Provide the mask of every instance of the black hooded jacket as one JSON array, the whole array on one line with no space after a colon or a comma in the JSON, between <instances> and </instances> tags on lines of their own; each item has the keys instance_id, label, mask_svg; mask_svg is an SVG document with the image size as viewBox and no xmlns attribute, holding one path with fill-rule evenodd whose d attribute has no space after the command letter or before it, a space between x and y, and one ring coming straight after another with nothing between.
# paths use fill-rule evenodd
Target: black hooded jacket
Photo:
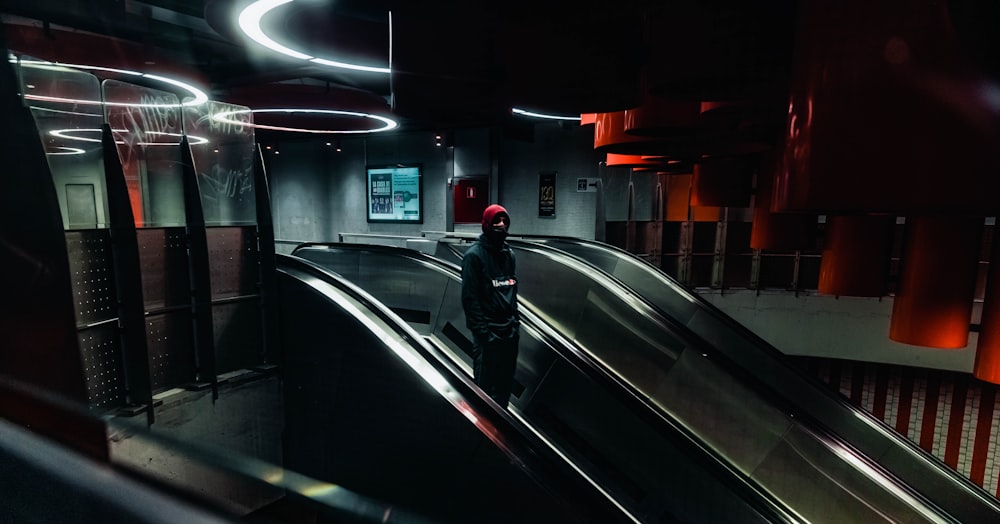
<instances>
[{"instance_id":1,"label":"black hooded jacket","mask_svg":"<svg viewBox=\"0 0 1000 524\"><path fill-rule=\"evenodd\" d=\"M517 283L515 258L512 250L502 239L490 238L484 232L466 252L462 261L462 302L466 317L467 328L479 339L485 341L510 339L518 336L517 303Z\"/></svg>"}]
</instances>

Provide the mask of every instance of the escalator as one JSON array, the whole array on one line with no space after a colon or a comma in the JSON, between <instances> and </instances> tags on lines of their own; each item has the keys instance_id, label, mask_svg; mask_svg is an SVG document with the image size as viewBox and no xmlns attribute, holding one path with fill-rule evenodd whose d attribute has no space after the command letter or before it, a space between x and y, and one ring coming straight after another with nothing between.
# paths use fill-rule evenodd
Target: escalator
<instances>
[{"instance_id":1,"label":"escalator","mask_svg":"<svg viewBox=\"0 0 1000 524\"><path fill-rule=\"evenodd\" d=\"M829 388L791 363L781 352L698 295L676 282L663 272L627 251L598 242L563 237L525 236L521 240L569 254L609 275L640 297L659 313L676 324L681 324L706 342L712 354L729 361L735 366L760 379L773 393L800 411L808 413L819 424L824 426L959 520L966 522L984 522L1000 520L1000 503L986 491L881 421L832 392ZM540 263L534 270L551 271L552 258L531 256L524 259ZM459 243L455 240L445 249L452 251Z\"/></svg>"},{"instance_id":2,"label":"escalator","mask_svg":"<svg viewBox=\"0 0 1000 524\"><path fill-rule=\"evenodd\" d=\"M826 522L949 522L954 520L831 437L778 408L754 382L718 367L699 349L637 310L638 302L620 312L623 296L615 296L596 274L580 265L573 281L566 273L526 275L522 252L517 251L520 286L545 284L547 293L521 295L522 332L520 357L510 412L551 441L641 521L751 521L725 508L758 507L754 520L785 520ZM364 288L471 374L470 345L460 301L460 269L455 265L409 249L353 244L302 244L292 254L313 261Z\"/></svg>"},{"instance_id":3,"label":"escalator","mask_svg":"<svg viewBox=\"0 0 1000 524\"><path fill-rule=\"evenodd\" d=\"M630 522L626 513L538 437L489 400L452 363L437 357L424 339L364 291L306 261L278 255L278 292L286 414L284 468L318 479L324 479L425 515L439 522Z\"/></svg>"}]
</instances>

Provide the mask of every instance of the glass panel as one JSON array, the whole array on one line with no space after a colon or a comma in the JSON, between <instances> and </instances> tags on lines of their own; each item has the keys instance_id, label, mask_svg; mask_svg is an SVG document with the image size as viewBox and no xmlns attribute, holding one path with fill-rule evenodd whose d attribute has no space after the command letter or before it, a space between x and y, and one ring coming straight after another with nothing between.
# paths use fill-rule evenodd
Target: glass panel
<instances>
[{"instance_id":1,"label":"glass panel","mask_svg":"<svg viewBox=\"0 0 1000 524\"><path fill-rule=\"evenodd\" d=\"M821 259L820 255L806 255L804 254L799 257L798 268L797 288L807 290L817 290L818 288Z\"/></svg>"},{"instance_id":2,"label":"glass panel","mask_svg":"<svg viewBox=\"0 0 1000 524\"><path fill-rule=\"evenodd\" d=\"M716 239L718 228L718 222L692 222L693 231L692 244L691 249L694 254L714 254L716 250Z\"/></svg>"},{"instance_id":3,"label":"glass panel","mask_svg":"<svg viewBox=\"0 0 1000 524\"><path fill-rule=\"evenodd\" d=\"M677 254L682 252L685 246L682 245L684 224L683 222L662 222L662 252L665 254Z\"/></svg>"},{"instance_id":4,"label":"glass panel","mask_svg":"<svg viewBox=\"0 0 1000 524\"><path fill-rule=\"evenodd\" d=\"M714 283L714 274L715 254L703 254L701 255L692 255L690 258L690 272L687 284L691 287L712 287Z\"/></svg>"},{"instance_id":5,"label":"glass panel","mask_svg":"<svg viewBox=\"0 0 1000 524\"><path fill-rule=\"evenodd\" d=\"M645 511L646 521L659 521L667 515L679 516L677 508L695 500L714 517L703 521L748 521L742 501L719 483L717 470L697 464L690 451L665 434L670 427L656 423L606 384L587 376L566 352L554 351L545 328L530 311L522 310L523 319L512 407L534 428L573 459L573 463L598 480L634 511ZM423 261L400 255L403 251L369 250L365 246L300 248L294 255L313 261L355 283L402 316L410 314L410 324L423 334L434 337L469 376L473 373L470 347L461 300L461 280L457 272L447 271ZM577 335L589 339L601 337L607 326L603 324L590 327L591 334ZM605 343L607 359L629 354L614 350L614 344ZM593 303L602 302L598 292L587 299ZM414 312L426 313L419 318Z\"/></svg>"},{"instance_id":6,"label":"glass panel","mask_svg":"<svg viewBox=\"0 0 1000 524\"><path fill-rule=\"evenodd\" d=\"M723 273L723 287L727 288L734 287L750 287L753 259L753 251L750 247L751 222L730 221L726 223L726 236L725 263Z\"/></svg>"},{"instance_id":7,"label":"glass panel","mask_svg":"<svg viewBox=\"0 0 1000 524\"><path fill-rule=\"evenodd\" d=\"M656 203L655 198L657 194L656 188L659 180L657 175L652 172L632 172L631 175L634 191L634 198L632 214L632 220L639 221L650 221L656 219Z\"/></svg>"},{"instance_id":8,"label":"glass panel","mask_svg":"<svg viewBox=\"0 0 1000 524\"><path fill-rule=\"evenodd\" d=\"M794 254L771 254L762 252L760 259L759 279L758 288L767 288L792 289L792 283L794 279L795 262L795 258Z\"/></svg>"},{"instance_id":9,"label":"glass panel","mask_svg":"<svg viewBox=\"0 0 1000 524\"><path fill-rule=\"evenodd\" d=\"M65 197L67 205L67 210L66 214L68 222L68 228L74 229L79 228L93 229L97 227L98 220L97 215L96 194L94 184L67 184L65 187L66 193Z\"/></svg>"},{"instance_id":10,"label":"glass panel","mask_svg":"<svg viewBox=\"0 0 1000 524\"><path fill-rule=\"evenodd\" d=\"M813 382L783 365L775 351L703 302L697 296L631 255L596 242L561 239L532 239L536 243L543 243L575 255L606 270L651 301L671 317L685 324L734 364L759 377L792 404L800 406L801 411L820 417L821 423L895 473L926 493L933 493L939 501L947 501L951 512L991 513L992 498L980 498L975 494L976 488L929 455L922 455L905 437L893 435L889 429L879 430L880 425L826 393L826 385ZM867 494L847 500L845 508L861 500L877 499L876 493L886 488L870 486L862 487L842 472L864 470L864 461L848 452L829 454L829 447L804 443L818 437L795 435L809 433L799 425L784 440L754 474L783 500L791 501L794 508L819 502L799 485L818 485L824 482L820 475L852 491L861 490ZM811 266L818 266L818 257L810 254L802 256L799 275L815 273ZM705 374L706 370L693 365L686 351L676 366L692 367L689 372ZM700 391L689 391L678 396L709 399L713 395ZM891 506L904 499L900 497L894 501L884 500L879 503ZM789 255L771 255L771 259L795 259ZM802 482L802 476L815 478ZM714 414L713 408L704 412Z\"/></svg>"},{"instance_id":11,"label":"glass panel","mask_svg":"<svg viewBox=\"0 0 1000 524\"><path fill-rule=\"evenodd\" d=\"M909 495L892 486L892 481L873 474L860 457L844 458L849 452L837 445L821 442L817 436L802 427L782 402L771 398L762 384L724 359L702 352L710 346L682 329L660 321L660 314L635 299L630 293L576 261L560 254L530 247L528 243L512 241L519 263L519 294L564 334L572 337L628 383L749 477L759 471L778 470L807 463L825 480L791 487L769 475L757 476L763 488L807 518L821 518L828 505L842 505L842 498L861 502L842 511L860 519L872 512L922 521L926 510L913 502ZM772 453L777 448L789 448L790 454ZM550 289L566 290L551 294Z\"/></svg>"},{"instance_id":12,"label":"glass panel","mask_svg":"<svg viewBox=\"0 0 1000 524\"><path fill-rule=\"evenodd\" d=\"M538 312L565 337L573 339L670 415L666 420L678 421L747 477L757 477L761 485L801 515L820 520L835 501L846 521L869 516L873 512L911 522L924 521L921 509L867 476L861 468L837 455L832 448L801 428L784 410L760 395L754 387L729 371L726 365L690 348L649 317L627 305L582 268L560 270L543 264L545 255L518 248L522 290L561 289L562 293L524 293L522 336L513 407L537 430L553 441L585 471L601 478L614 493L643 505L650 494L668 492L669 477L682 477L703 491L712 485L705 475L709 468L680 474L677 444L663 438L671 424L654 425L633 405L622 402L609 384L592 380L578 370L587 367L545 341L545 324L537 322L534 312ZM454 350L468 370L469 359L460 355L467 341L460 304L460 283L454 275L441 296L441 277L405 257L349 253L335 249L300 249L296 254L359 276L354 281L395 309L421 307L436 310L434 303L443 299L433 333ZM798 486L773 476L784 467L807 467L820 480ZM729 505L730 501L715 488L716 502ZM435 284L427 287L412 284L426 280Z\"/></svg>"},{"instance_id":13,"label":"glass panel","mask_svg":"<svg viewBox=\"0 0 1000 524\"><path fill-rule=\"evenodd\" d=\"M651 267L624 253L603 247L596 243L583 243L570 240L553 239L533 240L533 241L551 246L581 258L587 262L600 268L634 289L640 289L659 307L670 314L672 318L685 322L696 313L698 304L688 297L688 292L677 283L663 277Z\"/></svg>"},{"instance_id":14,"label":"glass panel","mask_svg":"<svg viewBox=\"0 0 1000 524\"><path fill-rule=\"evenodd\" d=\"M65 229L87 229L107 227L108 207L101 146L101 127L104 121L101 103L100 83L94 75L27 56L20 56L18 66L25 100L36 123L56 189Z\"/></svg>"},{"instance_id":15,"label":"glass panel","mask_svg":"<svg viewBox=\"0 0 1000 524\"><path fill-rule=\"evenodd\" d=\"M185 222L185 208L183 194L183 162L180 145L182 137L180 102L175 94L112 80L105 80L102 84L106 106L107 120L112 129L130 198L136 227L184 226Z\"/></svg>"},{"instance_id":16,"label":"glass panel","mask_svg":"<svg viewBox=\"0 0 1000 524\"><path fill-rule=\"evenodd\" d=\"M198 177L205 222L207 226L224 225L245 225L256 224L256 206L254 188L254 164L255 144L252 115L246 107L210 101L204 104L187 107L184 114L184 128L189 138L195 167Z\"/></svg>"},{"instance_id":17,"label":"glass panel","mask_svg":"<svg viewBox=\"0 0 1000 524\"><path fill-rule=\"evenodd\" d=\"M605 218L608 222L629 220L629 207L630 169L619 167L608 167L601 165L598 170L602 181L602 186Z\"/></svg>"}]
</instances>

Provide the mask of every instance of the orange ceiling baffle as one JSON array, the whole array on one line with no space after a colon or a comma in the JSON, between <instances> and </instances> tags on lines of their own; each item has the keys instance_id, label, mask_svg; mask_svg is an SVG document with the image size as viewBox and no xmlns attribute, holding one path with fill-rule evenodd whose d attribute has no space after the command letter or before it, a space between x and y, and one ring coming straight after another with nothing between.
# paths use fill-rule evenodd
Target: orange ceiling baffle
<instances>
[{"instance_id":1,"label":"orange ceiling baffle","mask_svg":"<svg viewBox=\"0 0 1000 524\"><path fill-rule=\"evenodd\" d=\"M626 135L624 131L624 111L597 113L595 117L594 138L594 150L601 152L608 152L619 154L641 155L645 152L641 145L648 143L648 140L641 137Z\"/></svg>"},{"instance_id":2,"label":"orange ceiling baffle","mask_svg":"<svg viewBox=\"0 0 1000 524\"><path fill-rule=\"evenodd\" d=\"M629 135L661 137L666 138L678 138L682 137L693 138L699 123L701 104L698 100L674 100L645 96L641 104L637 107L624 111L623 131Z\"/></svg>"},{"instance_id":3,"label":"orange ceiling baffle","mask_svg":"<svg viewBox=\"0 0 1000 524\"><path fill-rule=\"evenodd\" d=\"M689 147L685 148L683 144L657 137L633 135L625 133L625 111L616 111L618 112L597 113L595 118L594 133L594 148L597 152L627 155L663 155L674 154L688 151Z\"/></svg>"},{"instance_id":4,"label":"orange ceiling baffle","mask_svg":"<svg viewBox=\"0 0 1000 524\"><path fill-rule=\"evenodd\" d=\"M758 170L752 217L750 247L755 249L790 251L815 248L817 228L817 215L807 213L781 213L773 212L771 203L775 173L775 154L770 152L760 154L760 165Z\"/></svg>"},{"instance_id":5,"label":"orange ceiling baffle","mask_svg":"<svg viewBox=\"0 0 1000 524\"><path fill-rule=\"evenodd\" d=\"M967 345L977 274L983 224L983 217L951 216L919 216L907 218L899 282L891 314L889 338L895 341L913 345L945 349L960 349Z\"/></svg>"},{"instance_id":6,"label":"orange ceiling baffle","mask_svg":"<svg viewBox=\"0 0 1000 524\"><path fill-rule=\"evenodd\" d=\"M701 222L715 222L719 220L721 215L721 210L718 206L697 205L692 202L693 180L693 175L689 173L685 174L659 173L660 179L666 193L666 202L664 220L670 222L682 222L686 221Z\"/></svg>"},{"instance_id":7,"label":"orange ceiling baffle","mask_svg":"<svg viewBox=\"0 0 1000 524\"><path fill-rule=\"evenodd\" d=\"M649 159L645 158L640 155L627 155L611 153L607 153L606 156L605 164L610 167L616 166L627 167L653 167L658 166L663 163L656 159Z\"/></svg>"},{"instance_id":8,"label":"orange ceiling baffle","mask_svg":"<svg viewBox=\"0 0 1000 524\"><path fill-rule=\"evenodd\" d=\"M895 217L888 215L847 215L841 216L828 216L826 221L825 238L821 261L818 288L819 293L841 296L880 297L888 293L886 289Z\"/></svg>"},{"instance_id":9,"label":"orange ceiling baffle","mask_svg":"<svg viewBox=\"0 0 1000 524\"><path fill-rule=\"evenodd\" d=\"M990 259L986 289L983 306L973 374L976 378L996 384L1000 384L1000 243L994 235Z\"/></svg>"},{"instance_id":10,"label":"orange ceiling baffle","mask_svg":"<svg viewBox=\"0 0 1000 524\"><path fill-rule=\"evenodd\" d=\"M989 214L995 211L995 197L1000 191L1000 127L995 124L1000 112L986 93L996 90L961 52L961 27L950 21L948 2L843 0L834 2L800 2L785 129L784 168L776 179L775 210L846 214L880 212L900 214ZM947 173L947 184L937 183Z\"/></svg>"},{"instance_id":11,"label":"orange ceiling baffle","mask_svg":"<svg viewBox=\"0 0 1000 524\"><path fill-rule=\"evenodd\" d=\"M664 213L662 220L670 222L683 222L689 220L690 210L690 176L682 175L666 175L660 174L659 177L665 200Z\"/></svg>"}]
</instances>

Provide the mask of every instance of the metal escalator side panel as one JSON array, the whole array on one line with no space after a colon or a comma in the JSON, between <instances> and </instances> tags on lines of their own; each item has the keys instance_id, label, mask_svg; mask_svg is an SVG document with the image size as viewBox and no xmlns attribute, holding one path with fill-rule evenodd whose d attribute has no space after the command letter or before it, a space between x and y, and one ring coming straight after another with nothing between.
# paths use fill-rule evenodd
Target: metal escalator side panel
<instances>
[{"instance_id":1,"label":"metal escalator side panel","mask_svg":"<svg viewBox=\"0 0 1000 524\"><path fill-rule=\"evenodd\" d=\"M564 252L516 240L509 242L518 254L520 294L537 305L548 315L558 315L583 347L602 352L595 356L659 406L746 474L781 463L784 457L767 451L786 444L792 430L809 423L808 412L797 411L788 400L775 395L759 378L715 355L710 355L703 340L661 315L647 301L600 270ZM826 518L826 507L839 507L838 500L865 497L846 517L868 518L869 506L877 513L932 522L946 519L934 505L902 484L868 458L847 461L842 456L853 452L826 438L819 442L824 459L818 462L830 481L791 487L811 493L783 492L784 485L765 475L758 479L772 482L761 486L781 501L802 501L805 505L792 507L807 519ZM734 392L714 404L707 401L713 397L697 393L711 391L712 380ZM691 374L690 369L675 369L678 361L696 363L703 373ZM804 433L819 441L823 431L809 430ZM565 297L548 292L552 289L568 290ZM694 383L699 387L677 389L676 385Z\"/></svg>"},{"instance_id":2,"label":"metal escalator side panel","mask_svg":"<svg viewBox=\"0 0 1000 524\"><path fill-rule=\"evenodd\" d=\"M583 522L627 522L618 509L590 494L576 481L538 457L542 454L530 446L502 413L490 412L487 398L476 395L471 386L444 373L441 366L427 360L421 337L386 311L372 311L364 296L349 293L316 273L302 272L286 259L279 259L280 326L283 346L287 423L286 460L290 468L323 480L343 484L360 493L397 503L446 522L481 521L549 521L567 518Z\"/></svg>"},{"instance_id":3,"label":"metal escalator side panel","mask_svg":"<svg viewBox=\"0 0 1000 524\"><path fill-rule=\"evenodd\" d=\"M664 314L685 325L711 345L713 349L756 375L768 377L772 388L837 435L960 520L992 520L1000 517L1000 503L990 494L880 420L835 394L819 380L787 362L781 352L699 295L679 284L661 270L627 251L600 242L571 238L538 236L523 239L562 251L595 265L647 299Z\"/></svg>"},{"instance_id":4,"label":"metal escalator side panel","mask_svg":"<svg viewBox=\"0 0 1000 524\"><path fill-rule=\"evenodd\" d=\"M583 356L568 349L572 342L543 323L531 304L521 300L522 325L521 348L512 403L515 414L561 452L587 476L595 479L615 498L644 520L665 518L696 521L738 520L743 521L796 520L777 509L755 488L746 484L741 475L705 455L707 450L691 440L687 433L678 432L602 371L580 360ZM353 260L359 250L367 264L378 269L368 276L382 275L390 282L358 281L394 311L413 308L421 303L438 311L432 338L471 374L470 358L463 347L468 343L460 301L461 281L457 266L451 266L442 305L428 304L442 299L436 283L431 297L403 297L404 290L419 294L425 291L407 281L436 281L442 268L431 268L433 261L397 248L330 245L297 251L296 255L335 267L340 263L330 260L339 254L346 260ZM408 280L397 276L410 271Z\"/></svg>"}]
</instances>

